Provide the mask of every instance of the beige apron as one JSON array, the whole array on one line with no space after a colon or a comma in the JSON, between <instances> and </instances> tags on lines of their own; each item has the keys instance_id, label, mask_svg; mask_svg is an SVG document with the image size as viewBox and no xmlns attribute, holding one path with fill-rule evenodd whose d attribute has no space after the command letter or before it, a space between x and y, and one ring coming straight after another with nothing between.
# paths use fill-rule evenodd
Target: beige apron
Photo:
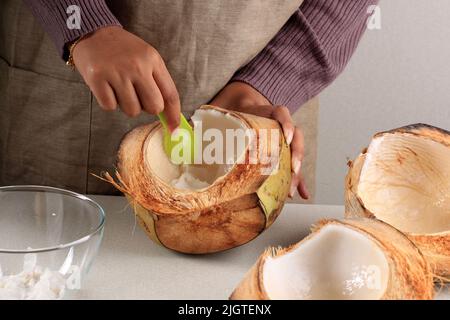
<instances>
[{"instance_id":1,"label":"beige apron","mask_svg":"<svg viewBox=\"0 0 450 320\"><path fill-rule=\"evenodd\" d=\"M0 8L0 77L0 185L19 184L41 184L67 188L84 193L114 193L114 188L89 175L106 170L113 171L116 151L121 138L125 133L141 123L153 121L154 117L144 114L136 119L130 119L120 112L103 112L78 74L69 70L60 59L52 43L22 1L1 0ZM302 0L152 0L144 1L114 0L107 3L126 29L153 45L163 57L180 93L183 112L188 116L200 105L208 102L229 80L237 69L244 65L266 45L301 4Z\"/></svg>"}]
</instances>

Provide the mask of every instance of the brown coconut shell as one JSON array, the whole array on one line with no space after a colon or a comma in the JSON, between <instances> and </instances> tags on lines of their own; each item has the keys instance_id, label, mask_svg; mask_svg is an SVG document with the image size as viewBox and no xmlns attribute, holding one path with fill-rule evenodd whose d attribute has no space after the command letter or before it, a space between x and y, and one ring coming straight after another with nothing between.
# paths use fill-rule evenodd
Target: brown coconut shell
<instances>
[{"instance_id":1,"label":"brown coconut shell","mask_svg":"<svg viewBox=\"0 0 450 320\"><path fill-rule=\"evenodd\" d=\"M284 139L280 125L274 120L224 109L212 106L202 106L202 109L211 109L225 113L240 120L245 126L256 130L254 142L259 151L273 156L270 139L263 139L261 129L280 129L278 150L280 159L278 171L271 175L262 175L263 169L271 165L260 163L251 163L249 159L249 149L247 148L245 161L234 165L230 171L207 188L193 191L176 189L164 182L145 164L144 157L145 142L163 128L159 122L137 127L125 136L119 148L116 174L117 182L107 173L104 178L126 194L135 211L138 220L152 240L168 248L179 252L197 254L217 252L232 248L249 242L270 226L279 214L288 195L291 178L291 169L290 150Z\"/></svg>"},{"instance_id":2,"label":"brown coconut shell","mask_svg":"<svg viewBox=\"0 0 450 320\"><path fill-rule=\"evenodd\" d=\"M418 248L401 232L389 225L381 221L374 219L359 218L357 219L346 219L342 221L331 219L320 220L311 230L311 234L298 243L284 249L269 248L261 255L255 264L248 272L229 298L233 300L269 300L269 297L264 286L263 271L265 263L268 257L275 257L286 254L294 250L313 237L323 227L330 224L334 224L341 225L354 230L368 237L383 251L388 262L389 270L389 275L387 287L385 292L381 299L386 300L409 299L428 300L433 298L434 294L434 288L433 277L430 266Z\"/></svg>"},{"instance_id":3,"label":"brown coconut shell","mask_svg":"<svg viewBox=\"0 0 450 320\"><path fill-rule=\"evenodd\" d=\"M450 229L449 231L432 234L416 234L406 233L411 240L418 246L430 263L437 280L442 280L447 281L450 274ZM365 161L367 153L367 147L361 153L355 160L348 163L349 170L345 180L345 203L346 217L350 218L355 217L360 217L377 218L377 214L367 209L358 194L358 187L361 171ZM450 132L439 128L424 124L415 124L392 130L375 134L373 138L380 137L384 135L397 134L405 134L418 136L424 139L429 139L433 141L444 145L450 148ZM398 164L401 165L401 160Z\"/></svg>"}]
</instances>

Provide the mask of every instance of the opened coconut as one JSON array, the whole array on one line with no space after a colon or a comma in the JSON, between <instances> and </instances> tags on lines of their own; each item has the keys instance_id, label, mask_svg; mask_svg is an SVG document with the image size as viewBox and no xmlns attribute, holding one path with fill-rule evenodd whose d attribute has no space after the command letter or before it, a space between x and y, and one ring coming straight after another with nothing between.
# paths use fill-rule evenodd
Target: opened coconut
<instances>
[{"instance_id":1,"label":"opened coconut","mask_svg":"<svg viewBox=\"0 0 450 320\"><path fill-rule=\"evenodd\" d=\"M230 299L289 299L312 300L321 299L338 300L415 299L432 299L434 294L433 278L429 265L419 250L405 235L386 223L373 219L348 219L343 221L331 220L321 220L313 229L311 234L300 242L286 249L270 248L263 253L232 294Z\"/></svg>"},{"instance_id":2,"label":"opened coconut","mask_svg":"<svg viewBox=\"0 0 450 320\"><path fill-rule=\"evenodd\" d=\"M231 132L246 131L254 134L246 134L245 139L237 139L234 156L229 157L224 144L222 151L215 151L214 156L226 155L225 163L216 162L212 163L176 164L168 158L163 149L163 128L158 122L136 128L125 136L118 151L117 174L117 183L106 173L106 179L126 194L135 211L137 219L151 238L158 243L168 248L179 252L200 254L221 251L247 243L271 225L280 212L288 194L291 178L290 149L286 143L280 125L274 120L227 110L211 106L202 106L192 117L195 127L201 125L202 139L211 140L207 132L220 133L225 137ZM199 145L199 150L207 153L212 144Z\"/></svg>"},{"instance_id":3,"label":"opened coconut","mask_svg":"<svg viewBox=\"0 0 450 320\"><path fill-rule=\"evenodd\" d=\"M368 148L362 152L356 160L350 164L350 168L346 180L346 212L348 217L358 216L373 217L384 221L404 232L413 240L432 264L434 271L438 276L450 276L450 132L423 124L417 124L386 132L379 133L374 136Z\"/></svg>"}]
</instances>

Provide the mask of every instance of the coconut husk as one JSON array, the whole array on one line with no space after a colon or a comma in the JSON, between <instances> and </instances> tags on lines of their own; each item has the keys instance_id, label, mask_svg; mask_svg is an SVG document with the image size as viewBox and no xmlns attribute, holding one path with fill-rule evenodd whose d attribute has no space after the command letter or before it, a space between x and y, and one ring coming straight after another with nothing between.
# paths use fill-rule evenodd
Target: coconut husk
<instances>
[{"instance_id":1,"label":"coconut husk","mask_svg":"<svg viewBox=\"0 0 450 320\"><path fill-rule=\"evenodd\" d=\"M426 233L408 232L399 224L395 224L394 226L407 234L412 241L418 246L430 263L437 280L449 279L450 274L450 230L433 233ZM349 162L349 170L345 182L345 197L346 217L365 217L381 219L379 215L382 212L373 212L369 210L358 192L358 187L360 183L360 178L362 170L368 156L368 150L366 147L355 160ZM428 141L432 141L444 146L450 148L450 132L424 124L417 124L379 133L373 136L373 140L394 135L404 135L410 137L417 137ZM406 157L418 157L418 150L415 151L413 146L405 146L404 151L400 149L397 153L397 160L395 166L391 165L389 169L395 172L405 163ZM442 168L446 166L448 169L449 163L443 162ZM450 197L447 193L447 202ZM447 212L449 218L450 220L450 212ZM401 203L398 208L401 209ZM447 181L450 177L446 177Z\"/></svg>"},{"instance_id":2,"label":"coconut husk","mask_svg":"<svg viewBox=\"0 0 450 320\"><path fill-rule=\"evenodd\" d=\"M152 138L163 130L159 122L135 128L123 138L118 153L116 180L109 174L105 174L103 178L125 193L135 211L138 221L153 240L170 249L181 252L197 254L223 251L249 242L270 226L279 214L288 195L291 178L290 150L285 141L279 123L273 120L211 106L203 106L201 110L215 110L239 120L248 128L255 129L256 133L254 140L257 150L273 156L269 139L262 139L263 129L274 129L280 131L277 149L279 153L279 167L275 174L263 174L268 165L264 163L251 163L247 148L244 162L235 164L225 176L219 178L208 187L200 190L185 190L177 189L162 180L147 164L152 158L145 159L147 145Z\"/></svg>"},{"instance_id":3,"label":"coconut husk","mask_svg":"<svg viewBox=\"0 0 450 320\"><path fill-rule=\"evenodd\" d=\"M269 258L277 258L292 253L312 239L325 227L331 225L337 225L349 228L363 235L372 241L374 245L381 249L388 263L389 273L386 288L380 299L388 300L399 299L432 299L434 295L433 276L430 266L418 248L402 233L388 224L375 219L361 218L357 219L347 219L342 221L334 220L320 220L312 229L311 234L298 243L284 249L276 248L269 248L261 255L255 264L248 272L229 298L235 300L269 300L271 295L267 291L263 275L265 266ZM329 265L331 273L333 266Z\"/></svg>"}]
</instances>

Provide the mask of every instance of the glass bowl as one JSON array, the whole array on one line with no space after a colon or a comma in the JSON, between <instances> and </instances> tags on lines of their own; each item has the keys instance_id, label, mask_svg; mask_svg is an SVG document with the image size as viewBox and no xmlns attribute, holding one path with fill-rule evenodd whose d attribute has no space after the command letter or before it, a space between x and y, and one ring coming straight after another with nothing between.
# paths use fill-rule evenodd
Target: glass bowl
<instances>
[{"instance_id":1,"label":"glass bowl","mask_svg":"<svg viewBox=\"0 0 450 320\"><path fill-rule=\"evenodd\" d=\"M97 253L102 238L105 218L103 209L95 202L83 195L61 189L50 187L25 185L0 187L0 299L61 299L72 290L80 289L83 281Z\"/></svg>"}]
</instances>

